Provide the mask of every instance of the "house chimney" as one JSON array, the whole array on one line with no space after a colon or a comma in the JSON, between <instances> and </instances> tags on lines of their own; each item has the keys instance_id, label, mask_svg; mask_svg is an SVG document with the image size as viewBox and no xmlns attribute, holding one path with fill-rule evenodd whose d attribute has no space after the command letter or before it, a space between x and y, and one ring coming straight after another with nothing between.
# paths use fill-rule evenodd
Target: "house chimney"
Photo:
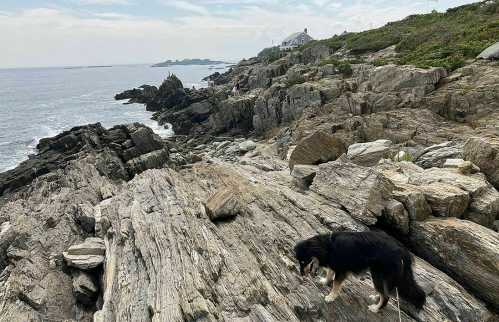
<instances>
[{"instance_id":1,"label":"house chimney","mask_svg":"<svg viewBox=\"0 0 499 322\"><path fill-rule=\"evenodd\" d=\"M308 33L308 29L306 27L304 30L304 33L308 34L306 33Z\"/></svg>"}]
</instances>

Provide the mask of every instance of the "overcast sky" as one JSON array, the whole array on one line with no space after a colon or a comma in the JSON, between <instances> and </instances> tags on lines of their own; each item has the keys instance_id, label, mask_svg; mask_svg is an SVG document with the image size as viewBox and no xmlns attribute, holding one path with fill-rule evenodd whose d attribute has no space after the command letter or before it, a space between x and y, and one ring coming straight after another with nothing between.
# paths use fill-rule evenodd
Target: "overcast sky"
<instances>
[{"instance_id":1,"label":"overcast sky","mask_svg":"<svg viewBox=\"0 0 499 322\"><path fill-rule=\"evenodd\" d=\"M317 39L325 38L344 31L359 31L383 25L387 22L400 19L410 14L428 12L434 9L441 11L445 9L476 1L464 0L308 0L303 1L287 0L65 0L0 0L0 67L19 67L149 63L170 59L193 58L208 58L234 61L253 56L261 49L277 43L291 33L308 28L310 35Z\"/></svg>"}]
</instances>

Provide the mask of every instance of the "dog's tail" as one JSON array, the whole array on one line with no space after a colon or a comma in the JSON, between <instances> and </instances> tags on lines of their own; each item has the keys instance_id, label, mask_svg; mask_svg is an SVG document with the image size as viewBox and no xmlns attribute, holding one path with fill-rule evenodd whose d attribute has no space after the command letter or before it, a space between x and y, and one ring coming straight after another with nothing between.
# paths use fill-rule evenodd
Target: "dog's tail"
<instances>
[{"instance_id":1,"label":"dog's tail","mask_svg":"<svg viewBox=\"0 0 499 322\"><path fill-rule=\"evenodd\" d=\"M413 272L412 267L412 257L409 252L405 251L402 256L402 268L401 277L398 283L398 291L400 296L405 300L409 302L415 306L419 310L422 308L426 301L426 295L423 289L416 283Z\"/></svg>"}]
</instances>

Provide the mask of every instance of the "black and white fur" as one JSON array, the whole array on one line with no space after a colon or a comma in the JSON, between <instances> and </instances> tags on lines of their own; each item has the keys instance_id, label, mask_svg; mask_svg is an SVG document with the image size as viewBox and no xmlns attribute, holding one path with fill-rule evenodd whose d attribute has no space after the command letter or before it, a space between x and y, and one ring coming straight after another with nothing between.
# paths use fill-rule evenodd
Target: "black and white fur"
<instances>
[{"instance_id":1,"label":"black and white fur","mask_svg":"<svg viewBox=\"0 0 499 322\"><path fill-rule=\"evenodd\" d=\"M412 269L412 257L409 251L397 241L383 232L342 232L318 235L298 243L295 247L295 255L300 265L300 274L305 275L317 272L320 266L326 270L326 277L321 281L326 285L333 281L331 292L325 297L326 302L333 302L339 295L342 284L350 274L360 274L369 270L373 281L374 287L379 294L379 303L368 306L370 311L376 312L385 307L397 288L400 297L411 303L419 310L425 303L426 295L419 285L415 282Z\"/></svg>"}]
</instances>

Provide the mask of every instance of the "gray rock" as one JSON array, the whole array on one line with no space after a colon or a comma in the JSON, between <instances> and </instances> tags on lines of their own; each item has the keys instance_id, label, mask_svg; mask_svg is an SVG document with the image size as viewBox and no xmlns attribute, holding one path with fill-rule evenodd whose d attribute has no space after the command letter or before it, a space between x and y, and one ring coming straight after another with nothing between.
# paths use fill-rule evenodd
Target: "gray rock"
<instances>
[{"instance_id":1,"label":"gray rock","mask_svg":"<svg viewBox=\"0 0 499 322\"><path fill-rule=\"evenodd\" d=\"M396 200L392 199L393 200L389 200L385 206L385 210L382 217L384 219L385 223L394 228L398 231L403 234L408 234L409 230L409 215L406 209L402 203Z\"/></svg>"},{"instance_id":2,"label":"gray rock","mask_svg":"<svg viewBox=\"0 0 499 322\"><path fill-rule=\"evenodd\" d=\"M441 144L431 146L425 149L419 157L415 161L415 163L423 168L440 167L445 163L447 159L458 159L463 157L463 149L462 145L451 142L446 142Z\"/></svg>"},{"instance_id":3,"label":"gray rock","mask_svg":"<svg viewBox=\"0 0 499 322\"><path fill-rule=\"evenodd\" d=\"M495 138L479 137L474 137L467 140L464 147L464 155L466 160L470 161L479 167L481 171L485 174L490 182L497 188L499 188L499 139Z\"/></svg>"},{"instance_id":4,"label":"gray rock","mask_svg":"<svg viewBox=\"0 0 499 322\"><path fill-rule=\"evenodd\" d=\"M131 160L127 161L126 165L129 172L132 175L140 173L148 169L160 168L164 166L169 160L169 153L167 149L161 149L159 150L153 151L142 155Z\"/></svg>"},{"instance_id":5,"label":"gray rock","mask_svg":"<svg viewBox=\"0 0 499 322\"><path fill-rule=\"evenodd\" d=\"M367 225L373 225L377 222L377 218L381 216L386 202L390 199L393 188L393 184L381 174L375 170L370 168L359 166L350 162L345 157L338 160L320 165L312 185L311 190L344 207L352 217Z\"/></svg>"},{"instance_id":6,"label":"gray rock","mask_svg":"<svg viewBox=\"0 0 499 322\"><path fill-rule=\"evenodd\" d=\"M85 272L79 271L73 272L73 290L75 294L76 300L84 305L88 306L92 305L96 301L98 293L98 288L93 279L92 276Z\"/></svg>"},{"instance_id":7,"label":"gray rock","mask_svg":"<svg viewBox=\"0 0 499 322\"><path fill-rule=\"evenodd\" d=\"M499 42L496 43L490 46L480 53L477 57L477 58L488 59L499 59Z\"/></svg>"},{"instance_id":8,"label":"gray rock","mask_svg":"<svg viewBox=\"0 0 499 322\"><path fill-rule=\"evenodd\" d=\"M357 143L349 146L348 148L347 157L353 162L360 165L367 166L373 166L377 164L380 159L384 158L388 158L390 155L390 148L393 143L389 140L378 140L373 142L361 143Z\"/></svg>"},{"instance_id":9,"label":"gray rock","mask_svg":"<svg viewBox=\"0 0 499 322\"><path fill-rule=\"evenodd\" d=\"M447 272L457 280L465 285L491 305L497 308L499 304L499 255L498 249L499 237L497 233L474 223L453 218L433 219L422 222L414 222L411 227L410 241L417 254L439 268Z\"/></svg>"},{"instance_id":10,"label":"gray rock","mask_svg":"<svg viewBox=\"0 0 499 322\"><path fill-rule=\"evenodd\" d=\"M256 149L256 143L251 140L246 140L246 141L239 143L239 152L242 154L253 150Z\"/></svg>"},{"instance_id":11,"label":"gray rock","mask_svg":"<svg viewBox=\"0 0 499 322\"><path fill-rule=\"evenodd\" d=\"M104 262L106 249L103 240L100 238L87 238L83 243L75 245L69 247L67 251L63 253L64 258L69 266L75 267L84 270L88 270L100 266Z\"/></svg>"}]
</instances>

